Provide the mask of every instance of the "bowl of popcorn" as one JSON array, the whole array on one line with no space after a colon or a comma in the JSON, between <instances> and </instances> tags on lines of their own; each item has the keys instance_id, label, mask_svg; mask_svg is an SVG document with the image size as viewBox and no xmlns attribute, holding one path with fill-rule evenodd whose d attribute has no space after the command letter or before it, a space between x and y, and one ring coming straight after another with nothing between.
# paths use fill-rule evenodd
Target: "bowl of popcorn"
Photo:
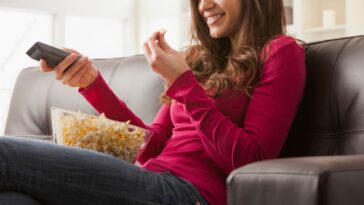
<instances>
[{"instance_id":1,"label":"bowl of popcorn","mask_svg":"<svg viewBox=\"0 0 364 205\"><path fill-rule=\"evenodd\" d=\"M52 127L55 143L73 147L77 147L109 154L127 161L131 163L135 162L138 153L142 148L148 139L149 139L150 131L144 129L130 124L129 121L125 122L120 122L108 119L102 113L100 116L96 116L88 114L66 110L54 107L51 108Z\"/></svg>"}]
</instances>

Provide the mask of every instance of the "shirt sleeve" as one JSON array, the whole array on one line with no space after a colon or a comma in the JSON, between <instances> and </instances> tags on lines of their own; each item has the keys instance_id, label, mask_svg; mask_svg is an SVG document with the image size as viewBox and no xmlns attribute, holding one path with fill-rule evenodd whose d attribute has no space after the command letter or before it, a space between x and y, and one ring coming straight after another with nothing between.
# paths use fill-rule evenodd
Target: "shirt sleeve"
<instances>
[{"instance_id":1,"label":"shirt sleeve","mask_svg":"<svg viewBox=\"0 0 364 205\"><path fill-rule=\"evenodd\" d=\"M180 76L169 88L166 94L175 100L183 104L186 111L189 114L191 121L196 128L207 153L219 166L223 170L228 173L237 168L244 165L259 160L279 157L278 156L287 136L303 94L305 84L306 74L304 59L304 49L295 43L284 45L268 58L263 68L264 70L263 77L254 90L246 112L242 126L236 125L218 109L213 100L205 94L205 92L196 79L191 71L187 71Z\"/></svg>"},{"instance_id":2,"label":"shirt sleeve","mask_svg":"<svg viewBox=\"0 0 364 205\"><path fill-rule=\"evenodd\" d=\"M166 104L163 105L156 116L151 125L147 125L138 117L132 112L122 100L118 98L105 81L100 72L96 79L87 89L83 88L79 88L79 93L100 113L104 113L107 118L118 121L126 121L130 120L131 125L132 124L151 131L151 134L146 144L142 150L138 153L137 160L142 164L152 157L156 157L162 150L166 141L171 137L173 126L170 116L170 106Z\"/></svg>"}]
</instances>

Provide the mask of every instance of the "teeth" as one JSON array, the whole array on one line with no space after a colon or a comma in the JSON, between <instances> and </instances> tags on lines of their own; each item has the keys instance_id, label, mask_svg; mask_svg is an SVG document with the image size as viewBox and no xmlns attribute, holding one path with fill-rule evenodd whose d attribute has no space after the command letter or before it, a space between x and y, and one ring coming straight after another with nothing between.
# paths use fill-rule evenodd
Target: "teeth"
<instances>
[{"instance_id":1,"label":"teeth","mask_svg":"<svg viewBox=\"0 0 364 205\"><path fill-rule=\"evenodd\" d=\"M212 16L207 18L207 24L209 25L213 24L220 19L223 15L224 14L217 14L219 15Z\"/></svg>"}]
</instances>

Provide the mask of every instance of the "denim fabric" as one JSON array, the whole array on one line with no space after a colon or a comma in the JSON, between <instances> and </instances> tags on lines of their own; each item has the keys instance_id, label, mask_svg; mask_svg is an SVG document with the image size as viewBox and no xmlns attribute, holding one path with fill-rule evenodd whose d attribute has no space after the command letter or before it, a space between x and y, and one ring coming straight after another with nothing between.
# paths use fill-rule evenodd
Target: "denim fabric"
<instances>
[{"instance_id":1,"label":"denim fabric","mask_svg":"<svg viewBox=\"0 0 364 205\"><path fill-rule=\"evenodd\" d=\"M0 205L43 205L36 201L35 200L35 199L30 197L30 196L17 192L0 192Z\"/></svg>"},{"instance_id":2,"label":"denim fabric","mask_svg":"<svg viewBox=\"0 0 364 205\"><path fill-rule=\"evenodd\" d=\"M117 205L192 205L199 204L203 205L208 204L200 195L190 182L174 176L168 171L161 173L146 170L120 159L107 155L91 151L63 146L35 140L21 139L5 137L0 137L0 192L7 191L15 191L27 194L44 204L59 205L80 205L84 204L91 205Z\"/></svg>"}]
</instances>

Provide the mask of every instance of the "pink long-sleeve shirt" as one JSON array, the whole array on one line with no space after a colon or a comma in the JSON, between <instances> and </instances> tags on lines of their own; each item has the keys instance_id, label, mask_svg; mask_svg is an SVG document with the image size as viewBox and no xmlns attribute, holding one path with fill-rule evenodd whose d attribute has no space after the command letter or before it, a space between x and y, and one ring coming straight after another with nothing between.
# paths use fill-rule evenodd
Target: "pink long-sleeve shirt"
<instances>
[{"instance_id":1,"label":"pink long-sleeve shirt","mask_svg":"<svg viewBox=\"0 0 364 205\"><path fill-rule=\"evenodd\" d=\"M252 99L248 98L243 91L231 91L217 97L210 97L200 85L191 71L187 71L177 78L173 84L169 87L166 94L173 99L171 105L163 104L151 125L144 124L112 91L100 75L87 89L80 89L80 93L93 105L98 112L103 113L109 118L120 121L130 120L132 124L151 130L153 134L150 140L139 155L138 160L143 168L158 172L167 171L192 183L206 200L212 205L227 205L226 180L229 173L239 167L255 161L274 158L278 157L286 138L302 97L305 85L306 73L304 61L304 49L297 44L294 39L281 35L270 43L268 56L263 67L264 73L262 78L252 93Z\"/></svg>"}]
</instances>

